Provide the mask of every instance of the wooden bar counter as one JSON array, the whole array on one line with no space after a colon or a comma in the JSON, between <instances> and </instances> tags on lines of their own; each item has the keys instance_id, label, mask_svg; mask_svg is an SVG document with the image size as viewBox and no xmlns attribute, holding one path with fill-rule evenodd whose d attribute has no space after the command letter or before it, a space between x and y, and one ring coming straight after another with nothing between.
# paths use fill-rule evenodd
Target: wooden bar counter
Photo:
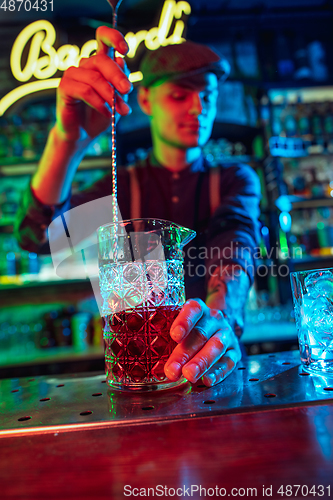
<instances>
[{"instance_id":1,"label":"wooden bar counter","mask_svg":"<svg viewBox=\"0 0 333 500\"><path fill-rule=\"evenodd\" d=\"M301 369L298 351L271 355L252 356L242 361L226 381L210 389L200 384L158 394L126 395L110 390L105 382L105 376L100 373L4 380L0 382L0 498L32 500L47 499L117 499L130 497L181 498L214 498L229 497L284 498L333 497L333 379L307 374Z\"/></svg>"}]
</instances>

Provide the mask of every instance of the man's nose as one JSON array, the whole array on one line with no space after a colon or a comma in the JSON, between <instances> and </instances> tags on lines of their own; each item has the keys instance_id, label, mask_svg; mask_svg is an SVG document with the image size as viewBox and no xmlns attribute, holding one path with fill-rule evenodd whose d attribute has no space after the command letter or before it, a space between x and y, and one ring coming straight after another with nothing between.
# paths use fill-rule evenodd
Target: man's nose
<instances>
[{"instance_id":1,"label":"man's nose","mask_svg":"<svg viewBox=\"0 0 333 500\"><path fill-rule=\"evenodd\" d=\"M202 98L199 93L194 93L192 94L191 111L190 109L191 114L193 114L197 116L201 114L203 110L203 105Z\"/></svg>"}]
</instances>

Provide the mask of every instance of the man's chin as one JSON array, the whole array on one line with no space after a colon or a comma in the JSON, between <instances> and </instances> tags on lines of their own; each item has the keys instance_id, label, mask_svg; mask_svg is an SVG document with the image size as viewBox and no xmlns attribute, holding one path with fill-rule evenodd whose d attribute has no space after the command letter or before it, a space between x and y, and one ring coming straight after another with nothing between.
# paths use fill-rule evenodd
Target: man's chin
<instances>
[{"instance_id":1,"label":"man's chin","mask_svg":"<svg viewBox=\"0 0 333 500\"><path fill-rule=\"evenodd\" d=\"M200 145L199 140L194 140L196 141L188 141L185 145L185 147L189 148L193 148L200 147Z\"/></svg>"},{"instance_id":2,"label":"man's chin","mask_svg":"<svg viewBox=\"0 0 333 500\"><path fill-rule=\"evenodd\" d=\"M186 137L181 137L181 141L184 147L188 148L192 148L200 146L201 141L200 140L199 134L195 135L194 134Z\"/></svg>"},{"instance_id":3,"label":"man's chin","mask_svg":"<svg viewBox=\"0 0 333 500\"><path fill-rule=\"evenodd\" d=\"M208 141L210 137L210 136L205 133L201 133L190 136L185 139L184 137L184 142L186 142L188 148L189 147L200 147L202 148Z\"/></svg>"},{"instance_id":4,"label":"man's chin","mask_svg":"<svg viewBox=\"0 0 333 500\"><path fill-rule=\"evenodd\" d=\"M191 148L202 147L207 141L202 138L199 134L180 134L182 133L178 134L177 140L169 140L168 143L178 147L182 149L187 149Z\"/></svg>"}]
</instances>

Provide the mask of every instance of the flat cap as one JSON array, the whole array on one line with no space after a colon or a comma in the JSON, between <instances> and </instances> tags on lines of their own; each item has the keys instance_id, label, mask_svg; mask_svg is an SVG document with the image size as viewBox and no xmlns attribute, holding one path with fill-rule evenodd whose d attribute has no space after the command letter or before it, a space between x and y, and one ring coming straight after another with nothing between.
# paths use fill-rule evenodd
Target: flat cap
<instances>
[{"instance_id":1,"label":"flat cap","mask_svg":"<svg viewBox=\"0 0 333 500\"><path fill-rule=\"evenodd\" d=\"M161 80L176 79L194 75L205 72L212 72L216 74L218 78L226 79L230 72L230 64L226 59L220 56L208 46L190 41L184 41L183 43L164 46L159 47L156 51L148 51L142 60L139 68L143 75L143 78L140 83L143 87L149 87Z\"/></svg>"}]
</instances>

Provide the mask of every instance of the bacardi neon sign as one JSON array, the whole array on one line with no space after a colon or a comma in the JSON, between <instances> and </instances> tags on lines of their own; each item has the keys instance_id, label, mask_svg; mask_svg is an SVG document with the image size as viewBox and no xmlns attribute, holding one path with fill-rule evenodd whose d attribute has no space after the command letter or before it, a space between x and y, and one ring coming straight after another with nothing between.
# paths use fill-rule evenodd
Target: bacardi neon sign
<instances>
[{"instance_id":1,"label":"bacardi neon sign","mask_svg":"<svg viewBox=\"0 0 333 500\"><path fill-rule=\"evenodd\" d=\"M15 40L10 54L10 65L12 73L16 80L24 83L11 91L0 100L0 117L12 105L24 96L43 90L55 88L60 84L60 78L52 78L59 71L64 71L71 66L78 66L81 59L91 56L97 49L97 40L89 40L80 48L75 45L66 44L56 49L54 45L56 38L56 32L54 27L48 20L38 20L25 27ZM189 15L191 11L190 4L185 1L165 0L158 25L148 30L141 30L137 33L129 32L124 36L129 46L128 58L134 58L140 44L144 43L149 50L155 50L161 46L184 42L183 36L185 24L182 18L184 14ZM24 67L22 67L22 55L25 48L30 41L30 46L28 56ZM130 78L131 82L141 81L142 75L139 71L131 73ZM170 31L174 22L174 28L172 34ZM36 79L29 82L32 78Z\"/></svg>"}]
</instances>

